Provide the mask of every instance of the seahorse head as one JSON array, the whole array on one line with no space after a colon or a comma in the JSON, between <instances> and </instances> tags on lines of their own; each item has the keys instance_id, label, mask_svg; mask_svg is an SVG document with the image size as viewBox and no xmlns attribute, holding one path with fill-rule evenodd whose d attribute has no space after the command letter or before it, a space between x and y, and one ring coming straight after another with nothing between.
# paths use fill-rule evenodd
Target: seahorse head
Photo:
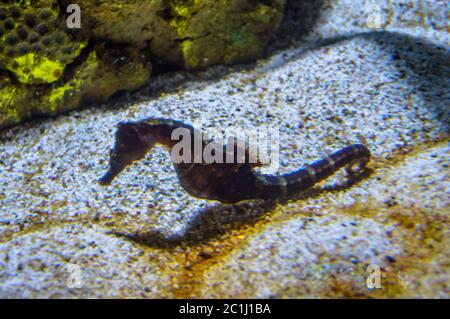
<instances>
[{"instance_id":1,"label":"seahorse head","mask_svg":"<svg viewBox=\"0 0 450 319\"><path fill-rule=\"evenodd\" d=\"M120 122L115 137L115 144L113 148L110 152L109 169L107 172L98 182L102 185L110 185L114 178L128 166L133 162L144 158L146 154L155 144L155 137L151 134L146 134L142 123L138 122Z\"/></svg>"}]
</instances>

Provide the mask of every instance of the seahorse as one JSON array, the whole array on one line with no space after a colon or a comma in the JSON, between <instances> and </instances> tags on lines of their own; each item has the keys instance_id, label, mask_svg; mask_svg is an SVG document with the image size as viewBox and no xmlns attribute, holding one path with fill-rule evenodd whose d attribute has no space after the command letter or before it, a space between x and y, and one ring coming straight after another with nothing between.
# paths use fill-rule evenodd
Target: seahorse
<instances>
[{"instance_id":1,"label":"seahorse","mask_svg":"<svg viewBox=\"0 0 450 319\"><path fill-rule=\"evenodd\" d=\"M219 201L223 203L236 203L244 200L263 199L285 199L296 195L308 189L318 182L327 178L345 166L348 174L354 174L364 169L370 159L370 151L366 146L359 144L351 145L305 167L288 174L278 175L271 175L259 173L254 169L262 165L249 150L246 145L242 146L237 142L231 147L222 145L215 149L223 150L224 156L232 156L232 160L220 162L205 162L201 155L199 160L194 148L196 136L201 136L199 131L191 125L178 121L161 118L150 118L133 122L119 122L115 137L115 145L110 152L109 169L99 181L100 185L110 185L115 177L119 174L129 165L143 158L157 144L161 144L171 151L179 141L171 138L175 129L182 129L189 133L191 149L183 150L188 161L175 161L172 156L173 163L181 185L189 195L199 198ZM211 141L200 139L201 154Z\"/></svg>"}]
</instances>

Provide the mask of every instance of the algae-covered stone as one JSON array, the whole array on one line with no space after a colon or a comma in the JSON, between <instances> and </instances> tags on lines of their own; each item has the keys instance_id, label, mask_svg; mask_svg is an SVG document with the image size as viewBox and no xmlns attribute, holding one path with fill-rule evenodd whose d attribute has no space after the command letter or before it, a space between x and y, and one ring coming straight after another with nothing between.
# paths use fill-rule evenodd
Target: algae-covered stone
<instances>
[{"instance_id":1,"label":"algae-covered stone","mask_svg":"<svg viewBox=\"0 0 450 319\"><path fill-rule=\"evenodd\" d=\"M5 75L0 75L0 97L1 101L0 106L0 126L6 126L13 125L19 123L22 118L28 117L30 110L30 106L29 101L31 97L30 92L24 85L13 84L9 78Z\"/></svg>"},{"instance_id":2,"label":"algae-covered stone","mask_svg":"<svg viewBox=\"0 0 450 319\"><path fill-rule=\"evenodd\" d=\"M35 115L52 115L77 108L84 102L105 102L118 91L128 91L137 89L149 80L152 60L156 58L179 68L198 69L217 64L228 64L251 60L258 56L272 32L276 29L282 17L284 4L283 0L190 0L186 1L172 0L113 0L109 1L81 0L76 2L81 11L81 29L70 29L65 21L69 17L66 8L72 2L64 0L0 1L0 71L5 83L0 92L0 129L19 123Z\"/></svg>"},{"instance_id":3,"label":"algae-covered stone","mask_svg":"<svg viewBox=\"0 0 450 319\"><path fill-rule=\"evenodd\" d=\"M221 63L228 64L246 61L253 59L261 52L268 38L277 27L281 20L283 12L283 2L279 0L268 1L214 0L199 0L181 1L177 0L171 2L174 18L171 22L172 27L177 31L178 37L181 41L181 49L185 67L189 69L195 69Z\"/></svg>"},{"instance_id":4,"label":"algae-covered stone","mask_svg":"<svg viewBox=\"0 0 450 319\"><path fill-rule=\"evenodd\" d=\"M137 49L129 48L124 50L120 49L107 48L100 52L100 62L90 84L86 90L85 97L89 100L103 102L115 93L121 91L133 91L140 87L149 79L151 71L151 65L145 62Z\"/></svg>"},{"instance_id":5,"label":"algae-covered stone","mask_svg":"<svg viewBox=\"0 0 450 319\"><path fill-rule=\"evenodd\" d=\"M83 10L86 24L85 30L90 36L119 43L129 43L147 48L151 53L171 62L182 64L188 69L195 69L222 63L229 64L253 59L258 56L268 38L277 27L283 15L283 0L264 1L242 0L154 0L139 1L135 0L125 2L121 0L107 1L81 0L79 4Z\"/></svg>"},{"instance_id":6,"label":"algae-covered stone","mask_svg":"<svg viewBox=\"0 0 450 319\"><path fill-rule=\"evenodd\" d=\"M79 66L75 71L73 76L69 82L61 83L53 88L42 98L42 102L38 109L40 114L44 114L51 115L76 108L81 102L85 91L89 89L92 83L92 79L97 69L98 69L99 62L96 52L91 52L86 61Z\"/></svg>"},{"instance_id":7,"label":"algae-covered stone","mask_svg":"<svg viewBox=\"0 0 450 319\"><path fill-rule=\"evenodd\" d=\"M118 91L136 89L147 81L150 75L149 63L145 63L135 49L129 57L128 48L110 52L98 49L101 45L91 49L86 48L89 38L66 27L63 7L57 0L40 0L31 2L24 1L6 2L0 3L0 70L5 70L1 76L0 99L0 128L16 124L35 115L53 115L79 107L83 101L95 101L102 102Z\"/></svg>"},{"instance_id":8,"label":"algae-covered stone","mask_svg":"<svg viewBox=\"0 0 450 319\"><path fill-rule=\"evenodd\" d=\"M16 124L35 115L53 115L72 110L80 106L85 101L92 101L103 102L116 92L124 90L135 90L148 80L151 71L132 51L129 56L124 52L111 52L107 51L99 55L93 50L81 64L71 70L71 76L66 80L62 79L47 87L36 87L14 83L5 75L1 76L0 93L1 102L0 107L0 128Z\"/></svg>"},{"instance_id":9,"label":"algae-covered stone","mask_svg":"<svg viewBox=\"0 0 450 319\"><path fill-rule=\"evenodd\" d=\"M162 57L171 62L180 62L181 56L176 31L170 26L170 7L168 1L164 0L135 0L127 1L119 0L107 1L81 0L77 2L81 7L83 14L83 26L82 31L88 34L89 37L115 43L128 44L135 46L146 48L153 53Z\"/></svg>"},{"instance_id":10,"label":"algae-covered stone","mask_svg":"<svg viewBox=\"0 0 450 319\"><path fill-rule=\"evenodd\" d=\"M75 40L61 28L61 19L57 0L43 0L30 2L22 0L0 4L0 50L0 67L13 73L19 82L26 84L52 83L60 79L67 64L71 63L80 53L85 46L85 42Z\"/></svg>"},{"instance_id":11,"label":"algae-covered stone","mask_svg":"<svg viewBox=\"0 0 450 319\"><path fill-rule=\"evenodd\" d=\"M121 51L117 52L111 51L107 51L100 55L93 51L88 56L86 60L73 70L73 74L67 82L59 82L50 89L43 93L39 103L34 108L34 113L42 115L53 115L75 109L84 101L92 101L103 102L116 92L124 90L135 90L148 80L150 73L150 69L143 64L132 52L128 55ZM117 56L120 52L121 56Z\"/></svg>"}]
</instances>

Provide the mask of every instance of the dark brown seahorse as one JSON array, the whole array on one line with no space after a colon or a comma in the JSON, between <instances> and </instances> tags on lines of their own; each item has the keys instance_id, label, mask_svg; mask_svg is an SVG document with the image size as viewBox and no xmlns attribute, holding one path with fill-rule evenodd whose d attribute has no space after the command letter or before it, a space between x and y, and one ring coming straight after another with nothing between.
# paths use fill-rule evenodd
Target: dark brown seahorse
<instances>
[{"instance_id":1,"label":"dark brown seahorse","mask_svg":"<svg viewBox=\"0 0 450 319\"><path fill-rule=\"evenodd\" d=\"M181 128L187 130L191 139L192 150L187 150L188 154L180 153L189 157L189 161L174 164L180 182L183 188L194 197L219 201L225 203L235 203L243 200L256 199L281 199L291 197L309 188L320 181L325 179L345 166L350 175L364 169L370 158L370 152L366 146L358 144L352 145L342 149L319 161L291 173L278 176L261 174L253 169L261 165L250 153L248 149L239 148L239 143L234 143L234 147L227 147L222 145L216 149L223 149L223 155L233 156L233 161L228 160L223 163L207 163L202 159L195 158L194 145L196 136L200 136L195 128L182 122L159 118L151 118L135 122L121 122L118 126L115 144L110 154L109 171L98 181L103 185L109 185L117 175L133 162L142 159L155 144L161 144L171 149L180 141L171 139L173 130ZM201 153L210 141L202 139L199 145L202 145ZM238 158L239 154L243 154L244 158ZM197 159L197 163L193 160Z\"/></svg>"}]
</instances>

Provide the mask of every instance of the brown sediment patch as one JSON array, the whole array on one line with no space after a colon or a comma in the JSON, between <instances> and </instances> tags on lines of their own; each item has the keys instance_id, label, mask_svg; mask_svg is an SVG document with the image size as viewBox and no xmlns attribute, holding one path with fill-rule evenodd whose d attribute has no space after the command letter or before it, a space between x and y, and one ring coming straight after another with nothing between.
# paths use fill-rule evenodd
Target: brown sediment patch
<instances>
[{"instance_id":1,"label":"brown sediment patch","mask_svg":"<svg viewBox=\"0 0 450 319\"><path fill-rule=\"evenodd\" d=\"M173 282L168 292L168 296L181 299L186 298L202 298L201 293L201 287L205 284L204 277L204 273L214 266L224 261L231 252L245 244L249 237L260 232L268 225L282 218L281 214L270 212L266 212L268 213L249 224L242 225L236 229L233 229L219 237L207 243L193 246L186 242L175 248L169 249L172 256L170 263L179 265L177 272L172 275Z\"/></svg>"}]
</instances>

